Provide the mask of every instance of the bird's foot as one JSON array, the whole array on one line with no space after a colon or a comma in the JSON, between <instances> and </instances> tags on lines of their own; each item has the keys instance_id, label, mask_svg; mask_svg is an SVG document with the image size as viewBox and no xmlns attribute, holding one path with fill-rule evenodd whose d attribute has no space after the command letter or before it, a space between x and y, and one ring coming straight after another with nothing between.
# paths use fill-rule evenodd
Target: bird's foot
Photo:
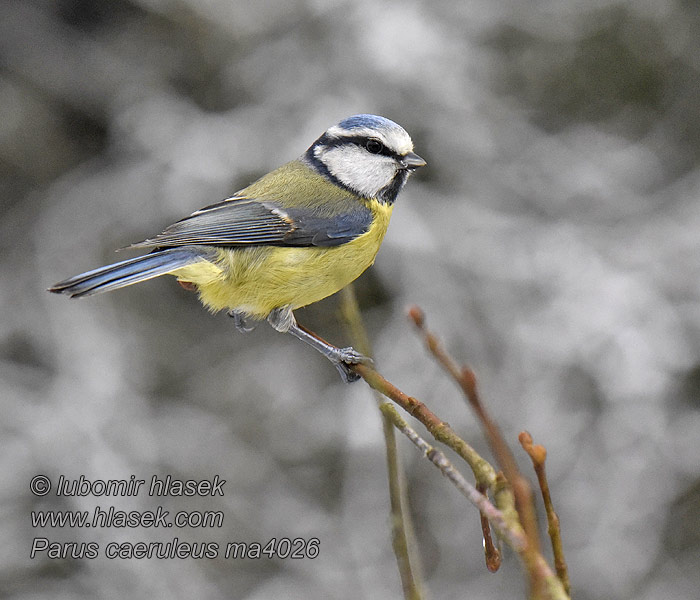
<instances>
[{"instance_id":1,"label":"bird's foot","mask_svg":"<svg viewBox=\"0 0 700 600\"><path fill-rule=\"evenodd\" d=\"M336 368L345 384L359 380L360 376L352 369L352 365L361 364L372 364L372 360L358 352L351 347L339 348L329 343L298 324L290 307L286 306L273 310L267 317L268 322L276 331L289 333L313 347L329 360Z\"/></svg>"},{"instance_id":2,"label":"bird's foot","mask_svg":"<svg viewBox=\"0 0 700 600\"><path fill-rule=\"evenodd\" d=\"M234 319L234 324L237 330L242 333L248 333L254 330L255 326L250 324L246 318L243 313L234 310L228 311L228 316Z\"/></svg>"},{"instance_id":3,"label":"bird's foot","mask_svg":"<svg viewBox=\"0 0 700 600\"><path fill-rule=\"evenodd\" d=\"M361 379L360 375L352 369L352 365L360 364L373 365L372 359L358 352L352 347L345 348L335 348L335 352L331 351L327 357L334 365L338 371L344 383L351 383Z\"/></svg>"}]
</instances>

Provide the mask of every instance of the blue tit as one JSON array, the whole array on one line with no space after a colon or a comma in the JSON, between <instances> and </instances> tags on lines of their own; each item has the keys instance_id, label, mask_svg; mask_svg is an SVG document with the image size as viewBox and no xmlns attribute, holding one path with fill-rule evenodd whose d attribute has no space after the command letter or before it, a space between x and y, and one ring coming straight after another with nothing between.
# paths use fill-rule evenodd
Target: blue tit
<instances>
[{"instance_id":1,"label":"blue tit","mask_svg":"<svg viewBox=\"0 0 700 600\"><path fill-rule=\"evenodd\" d=\"M336 348L297 324L293 310L321 300L346 286L372 265L387 230L394 203L411 173L427 163L413 151L413 144L407 132L392 120L369 114L354 115L329 128L302 156L267 174L229 198L199 210L166 228L163 232L129 247L150 250L148 254L89 271L53 285L49 291L79 298L124 287L165 274L173 274L185 288L198 291L201 302L212 311L227 310L240 330L247 330L248 319L267 320L278 332L287 332L316 348L336 366L345 382L358 378L349 366L369 360L352 348Z\"/></svg>"}]
</instances>

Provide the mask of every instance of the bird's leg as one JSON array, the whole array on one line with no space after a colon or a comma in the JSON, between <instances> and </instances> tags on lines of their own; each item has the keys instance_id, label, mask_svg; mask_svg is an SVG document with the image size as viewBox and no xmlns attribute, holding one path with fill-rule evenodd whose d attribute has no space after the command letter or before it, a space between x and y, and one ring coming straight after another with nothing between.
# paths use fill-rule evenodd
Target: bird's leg
<instances>
[{"instance_id":1,"label":"bird's leg","mask_svg":"<svg viewBox=\"0 0 700 600\"><path fill-rule=\"evenodd\" d=\"M231 310L226 314L230 317L234 319L234 324L237 330L242 333L248 333L254 330L254 326L249 324L245 317L244 313L235 310Z\"/></svg>"},{"instance_id":2,"label":"bird's leg","mask_svg":"<svg viewBox=\"0 0 700 600\"><path fill-rule=\"evenodd\" d=\"M350 383L361 378L348 365L363 363L371 364L371 359L359 353L351 347L339 348L329 343L297 323L290 307L282 307L272 311L267 319L271 326L276 330L283 333L289 333L313 347L334 364L344 382Z\"/></svg>"}]
</instances>

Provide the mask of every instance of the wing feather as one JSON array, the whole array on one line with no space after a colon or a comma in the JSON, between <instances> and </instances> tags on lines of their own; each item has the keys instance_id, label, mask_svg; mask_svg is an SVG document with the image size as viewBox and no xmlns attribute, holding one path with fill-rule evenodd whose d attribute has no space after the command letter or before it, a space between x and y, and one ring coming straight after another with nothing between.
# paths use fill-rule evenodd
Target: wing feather
<instances>
[{"instance_id":1,"label":"wing feather","mask_svg":"<svg viewBox=\"0 0 700 600\"><path fill-rule=\"evenodd\" d=\"M188 245L203 245L229 247L260 245L285 246L334 246L348 242L370 229L372 218L372 211L362 202L351 203L346 210L329 215L321 202L317 208L307 206L291 208L282 206L279 202L237 196L202 209L166 228L161 234L130 246L138 248L164 248Z\"/></svg>"}]
</instances>

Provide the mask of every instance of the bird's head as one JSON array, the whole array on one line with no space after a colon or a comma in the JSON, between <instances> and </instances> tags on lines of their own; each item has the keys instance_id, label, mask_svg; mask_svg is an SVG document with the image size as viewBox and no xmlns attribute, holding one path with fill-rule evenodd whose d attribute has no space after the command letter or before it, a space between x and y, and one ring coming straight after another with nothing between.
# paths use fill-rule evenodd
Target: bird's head
<instances>
[{"instance_id":1,"label":"bird's head","mask_svg":"<svg viewBox=\"0 0 700 600\"><path fill-rule=\"evenodd\" d=\"M384 117L367 114L361 114L349 117L328 129L305 153L304 160L312 167L335 183L365 198L376 198L385 203L393 203L411 172L427 163L413 151L413 143L407 132L399 125Z\"/></svg>"}]
</instances>

